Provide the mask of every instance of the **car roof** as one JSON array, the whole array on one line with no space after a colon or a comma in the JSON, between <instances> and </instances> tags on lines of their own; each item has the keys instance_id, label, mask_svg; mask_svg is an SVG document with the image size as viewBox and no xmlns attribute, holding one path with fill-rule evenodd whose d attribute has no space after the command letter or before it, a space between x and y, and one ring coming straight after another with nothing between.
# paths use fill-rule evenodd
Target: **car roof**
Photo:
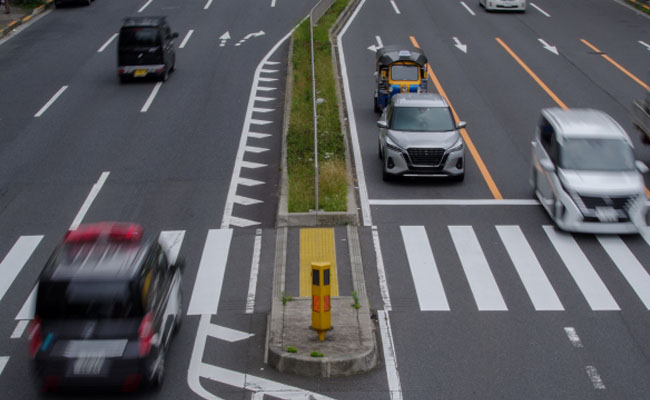
<instances>
[{"instance_id":1,"label":"car roof","mask_svg":"<svg viewBox=\"0 0 650 400\"><path fill-rule=\"evenodd\" d=\"M394 105L398 107L448 107L447 103L441 95L433 93L401 93L394 96L392 100Z\"/></svg>"},{"instance_id":2,"label":"car roof","mask_svg":"<svg viewBox=\"0 0 650 400\"><path fill-rule=\"evenodd\" d=\"M564 109L556 108L548 108L542 110L542 114L553 126L558 137L569 138L600 138L623 139L629 142L629 138L627 134L619 124L611 117L607 114L598 110L587 108Z\"/></svg>"},{"instance_id":3,"label":"car roof","mask_svg":"<svg viewBox=\"0 0 650 400\"><path fill-rule=\"evenodd\" d=\"M44 268L40 280L61 281L83 280L88 281L117 280L129 280L138 275L145 260L155 242L151 239L144 239L139 235L132 237L128 237L112 235L110 228L106 228L98 234L84 237L80 232L89 227L95 227L99 224L81 225L77 230L68 232L62 244L57 247ZM120 224L120 228L134 225Z\"/></svg>"},{"instance_id":4,"label":"car roof","mask_svg":"<svg viewBox=\"0 0 650 400\"><path fill-rule=\"evenodd\" d=\"M143 16L141 17L137 16L135 17L125 17L123 20L123 27L141 27L146 26L153 27L157 27L166 23L166 16Z\"/></svg>"}]
</instances>

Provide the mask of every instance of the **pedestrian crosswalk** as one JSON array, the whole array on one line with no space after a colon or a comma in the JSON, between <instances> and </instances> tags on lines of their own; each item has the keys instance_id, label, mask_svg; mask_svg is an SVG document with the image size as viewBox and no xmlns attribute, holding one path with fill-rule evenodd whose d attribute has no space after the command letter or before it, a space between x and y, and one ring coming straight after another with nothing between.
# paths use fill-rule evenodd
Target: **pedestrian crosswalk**
<instances>
[{"instance_id":1,"label":"pedestrian crosswalk","mask_svg":"<svg viewBox=\"0 0 650 400\"><path fill-rule=\"evenodd\" d=\"M436 260L445 254L434 254L433 248L453 248L460 261L459 271L467 282L473 296L476 307L479 311L508 311L508 306L493 270L494 266L489 264L487 254L504 247L509 261L499 257L499 268L511 265L533 308L537 311L564 311L566 307L548 275L548 270L557 271L557 264L548 252L554 250L587 303L592 311L617 311L622 309L572 234L558 231L552 226L541 227L551 246L528 239L520 226L514 225L494 226L501 245L482 246L473 226L448 226L449 236L440 235L437 227L434 241L451 240L449 246L433 246L425 226L400 226L401 237L420 311L453 311L439 270L441 265ZM597 241L607 255L622 277L644 306L650 311L650 273L620 236L596 236ZM492 244L496 235L490 233L489 239Z\"/></svg>"}]
</instances>

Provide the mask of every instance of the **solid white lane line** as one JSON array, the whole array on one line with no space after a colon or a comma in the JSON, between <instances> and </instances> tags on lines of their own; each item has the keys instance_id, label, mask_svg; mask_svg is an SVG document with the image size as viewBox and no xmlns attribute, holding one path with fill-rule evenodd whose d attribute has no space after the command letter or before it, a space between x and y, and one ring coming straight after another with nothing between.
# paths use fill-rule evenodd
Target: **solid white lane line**
<instances>
[{"instance_id":1,"label":"solid white lane line","mask_svg":"<svg viewBox=\"0 0 650 400\"><path fill-rule=\"evenodd\" d=\"M28 320L19 320L16 327L13 332L11 336L11 339L20 339L22 336L30 321Z\"/></svg>"},{"instance_id":2,"label":"solid white lane line","mask_svg":"<svg viewBox=\"0 0 650 400\"><path fill-rule=\"evenodd\" d=\"M262 239L262 229L257 229L255 239L253 252L253 256L251 264L251 269L247 299L246 308L246 313L251 315L254 311L256 292L257 283L259 271L260 263L260 259Z\"/></svg>"},{"instance_id":3,"label":"solid white lane line","mask_svg":"<svg viewBox=\"0 0 650 400\"><path fill-rule=\"evenodd\" d=\"M188 309L187 315L216 314L218 308L229 251L233 232L232 229L213 229L209 231L206 239Z\"/></svg>"},{"instance_id":4,"label":"solid white lane line","mask_svg":"<svg viewBox=\"0 0 650 400\"><path fill-rule=\"evenodd\" d=\"M163 231L160 233L158 241L163 247L167 251L166 255L170 264L175 264L177 260L183 241L186 230L178 230L176 231Z\"/></svg>"},{"instance_id":5,"label":"solid white lane line","mask_svg":"<svg viewBox=\"0 0 650 400\"><path fill-rule=\"evenodd\" d=\"M370 205L396 206L409 205L415 206L420 205L430 206L431 205L451 205L455 206L459 205L468 206L484 206L488 205L507 206L539 206L539 201L531 199L456 199L368 199Z\"/></svg>"},{"instance_id":6,"label":"solid white lane line","mask_svg":"<svg viewBox=\"0 0 650 400\"><path fill-rule=\"evenodd\" d=\"M541 13L547 17L551 18L551 15L546 12L534 3L530 3L530 5L536 9Z\"/></svg>"},{"instance_id":7,"label":"solid white lane line","mask_svg":"<svg viewBox=\"0 0 650 400\"><path fill-rule=\"evenodd\" d=\"M472 227L470 226L448 226L451 235L459 257L469 283L479 311L507 311L507 307L480 245Z\"/></svg>"},{"instance_id":8,"label":"solid white lane line","mask_svg":"<svg viewBox=\"0 0 650 400\"><path fill-rule=\"evenodd\" d=\"M2 279L0 279L0 301L2 299L18 275L33 253L44 236L40 235L38 236L21 236L15 243L6 255L0 265L0 270L2 274Z\"/></svg>"},{"instance_id":9,"label":"solid white lane line","mask_svg":"<svg viewBox=\"0 0 650 400\"><path fill-rule=\"evenodd\" d=\"M390 0L390 2L396 14L400 14L400 11L397 6L394 0Z\"/></svg>"},{"instance_id":10,"label":"solid white lane line","mask_svg":"<svg viewBox=\"0 0 650 400\"><path fill-rule=\"evenodd\" d=\"M194 30L190 29L187 33L183 40L179 46L179 48L184 48L192 35L194 32Z\"/></svg>"},{"instance_id":11,"label":"solid white lane line","mask_svg":"<svg viewBox=\"0 0 650 400\"><path fill-rule=\"evenodd\" d=\"M153 89L151 93L141 110L142 113L147 112L152 103L161 87L163 82L157 82Z\"/></svg>"},{"instance_id":12,"label":"solid white lane line","mask_svg":"<svg viewBox=\"0 0 650 400\"><path fill-rule=\"evenodd\" d=\"M68 87L67 85L63 85L50 99L50 100L33 116L37 118L43 115L48 108L55 102Z\"/></svg>"},{"instance_id":13,"label":"solid white lane line","mask_svg":"<svg viewBox=\"0 0 650 400\"><path fill-rule=\"evenodd\" d=\"M461 5L473 16L475 16L476 15L474 11L463 1L461 1Z\"/></svg>"},{"instance_id":14,"label":"solid white lane line","mask_svg":"<svg viewBox=\"0 0 650 400\"><path fill-rule=\"evenodd\" d=\"M150 4L154 0L149 0L136 12L140 13L144 11Z\"/></svg>"},{"instance_id":15,"label":"solid white lane line","mask_svg":"<svg viewBox=\"0 0 650 400\"><path fill-rule=\"evenodd\" d=\"M372 230L372 234L374 247L376 258L376 266L378 274L379 283L381 295L382 297L384 310L388 311L392 310L392 305L389 292L386 275L379 237L377 227L373 225Z\"/></svg>"},{"instance_id":16,"label":"solid white lane line","mask_svg":"<svg viewBox=\"0 0 650 400\"><path fill-rule=\"evenodd\" d=\"M586 366L585 369L595 389L600 390L606 389L606 388L602 380L595 367L591 366Z\"/></svg>"},{"instance_id":17,"label":"solid white lane line","mask_svg":"<svg viewBox=\"0 0 650 400\"><path fill-rule=\"evenodd\" d=\"M565 327L564 329L567 336L569 340L574 347L582 348L583 346L581 341L574 327Z\"/></svg>"},{"instance_id":18,"label":"solid white lane line","mask_svg":"<svg viewBox=\"0 0 650 400\"><path fill-rule=\"evenodd\" d=\"M75 230L81 223L92 203L101 189L103 185L107 179L110 173L109 171L103 171L98 180L93 186L91 190L78 213L69 228L69 230Z\"/></svg>"},{"instance_id":19,"label":"solid white lane line","mask_svg":"<svg viewBox=\"0 0 650 400\"><path fill-rule=\"evenodd\" d=\"M422 311L449 311L449 307L442 283L424 226L401 226L401 232L413 280L415 286L419 304Z\"/></svg>"},{"instance_id":20,"label":"solid white lane line","mask_svg":"<svg viewBox=\"0 0 650 400\"><path fill-rule=\"evenodd\" d=\"M212 4L213 0L208 0L205 5L204 8L204 10L207 10L210 6Z\"/></svg>"},{"instance_id":21,"label":"solid white lane line","mask_svg":"<svg viewBox=\"0 0 650 400\"><path fill-rule=\"evenodd\" d=\"M633 289L637 294L648 310L650 310L650 276L643 266L619 237L611 236L596 236L599 242Z\"/></svg>"},{"instance_id":22,"label":"solid white lane line","mask_svg":"<svg viewBox=\"0 0 650 400\"><path fill-rule=\"evenodd\" d=\"M378 320L380 327L380 331L384 358L390 395L391 400L402 400L402 393L401 382L397 366L397 361L396 354L392 332L388 311L377 310Z\"/></svg>"},{"instance_id":23,"label":"solid white lane line","mask_svg":"<svg viewBox=\"0 0 650 400\"><path fill-rule=\"evenodd\" d=\"M522 281L534 306L537 311L559 311L565 310L533 251L523 234L519 226L497 226L496 229Z\"/></svg>"},{"instance_id":24,"label":"solid white lane line","mask_svg":"<svg viewBox=\"0 0 650 400\"><path fill-rule=\"evenodd\" d=\"M118 35L118 33L114 33L97 51L99 53L103 52Z\"/></svg>"},{"instance_id":25,"label":"solid white lane line","mask_svg":"<svg viewBox=\"0 0 650 400\"><path fill-rule=\"evenodd\" d=\"M567 268L593 311L612 311L621 310L608 289L598 275L584 253L574 239L572 235L565 233L557 232L554 226L543 226L544 230Z\"/></svg>"},{"instance_id":26,"label":"solid white lane line","mask_svg":"<svg viewBox=\"0 0 650 400\"><path fill-rule=\"evenodd\" d=\"M9 357L7 356L1 356L0 359L0 375L1 375L5 367L9 360Z\"/></svg>"}]
</instances>

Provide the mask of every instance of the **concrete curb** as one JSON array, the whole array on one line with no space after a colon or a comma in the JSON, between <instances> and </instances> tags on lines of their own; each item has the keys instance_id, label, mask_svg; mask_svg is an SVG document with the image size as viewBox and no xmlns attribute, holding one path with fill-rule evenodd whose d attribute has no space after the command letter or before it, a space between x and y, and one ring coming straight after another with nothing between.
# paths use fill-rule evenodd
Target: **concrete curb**
<instances>
[{"instance_id":1,"label":"concrete curb","mask_svg":"<svg viewBox=\"0 0 650 400\"><path fill-rule=\"evenodd\" d=\"M39 6L33 9L31 14L27 15L20 19L17 19L11 22L5 27L0 30L0 39L5 37L18 27L30 21L31 19L40 14L52 6L54 0L46 0L45 4Z\"/></svg>"}]
</instances>

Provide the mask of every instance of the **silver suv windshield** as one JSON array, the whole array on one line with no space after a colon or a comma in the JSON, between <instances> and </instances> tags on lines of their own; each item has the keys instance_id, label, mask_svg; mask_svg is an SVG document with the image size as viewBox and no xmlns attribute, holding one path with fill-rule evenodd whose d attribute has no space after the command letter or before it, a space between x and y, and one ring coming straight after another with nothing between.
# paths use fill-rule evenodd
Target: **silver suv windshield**
<instances>
[{"instance_id":1,"label":"silver suv windshield","mask_svg":"<svg viewBox=\"0 0 650 400\"><path fill-rule=\"evenodd\" d=\"M574 170L613 171L628 171L634 169L634 158L631 147L624 140L616 139L581 138L579 139L568 139L561 144L559 155L560 156L559 163L562 168Z\"/></svg>"},{"instance_id":2,"label":"silver suv windshield","mask_svg":"<svg viewBox=\"0 0 650 400\"><path fill-rule=\"evenodd\" d=\"M391 117L391 129L402 131L420 131L424 132L441 131L450 131L456 128L454 121L449 109L445 107L395 107Z\"/></svg>"}]
</instances>

